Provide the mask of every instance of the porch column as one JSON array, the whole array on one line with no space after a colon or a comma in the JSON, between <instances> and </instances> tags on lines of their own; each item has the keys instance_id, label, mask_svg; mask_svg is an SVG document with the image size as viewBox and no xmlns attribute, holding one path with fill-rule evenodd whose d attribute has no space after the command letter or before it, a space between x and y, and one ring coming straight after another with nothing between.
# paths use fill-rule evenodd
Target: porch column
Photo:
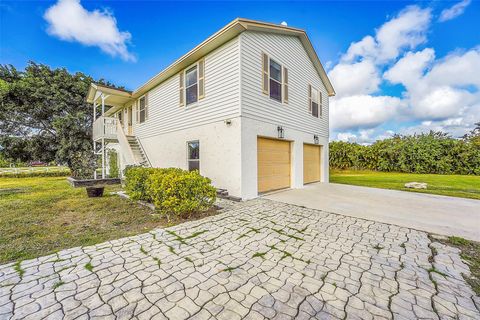
<instances>
[{"instance_id":1,"label":"porch column","mask_svg":"<svg viewBox=\"0 0 480 320\"><path fill-rule=\"evenodd\" d=\"M105 155L106 151L105 144L105 138L102 138L102 179L106 178L105 177L106 169L105 164Z\"/></svg>"},{"instance_id":2,"label":"porch column","mask_svg":"<svg viewBox=\"0 0 480 320\"><path fill-rule=\"evenodd\" d=\"M96 142L94 139L93 144L94 151L93 149L93 151L95 156L95 160L97 159L96 154L97 156L96 151ZM96 171L97 168L95 163L94 178L95 179L97 179L97 169Z\"/></svg>"},{"instance_id":3,"label":"porch column","mask_svg":"<svg viewBox=\"0 0 480 320\"><path fill-rule=\"evenodd\" d=\"M102 179L106 178L105 177L106 170L105 165L105 138L102 138ZM102 118L105 112L105 102L106 96L102 93L101 97L102 109ZM105 130L105 123L103 123L103 130Z\"/></svg>"}]
</instances>

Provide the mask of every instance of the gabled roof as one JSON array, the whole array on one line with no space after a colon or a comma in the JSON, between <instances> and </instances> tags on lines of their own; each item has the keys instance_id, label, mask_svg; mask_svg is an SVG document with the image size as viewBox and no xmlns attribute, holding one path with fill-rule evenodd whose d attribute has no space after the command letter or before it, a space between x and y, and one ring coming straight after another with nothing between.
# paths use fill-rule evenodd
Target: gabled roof
<instances>
[{"instance_id":1,"label":"gabled roof","mask_svg":"<svg viewBox=\"0 0 480 320\"><path fill-rule=\"evenodd\" d=\"M142 95L151 89L169 78L195 62L210 52L247 30L276 33L288 35L293 35L299 37L309 56L321 78L328 92L329 96L335 96L335 91L305 31L300 29L269 23L241 18L237 18L228 24L220 30L211 36L163 70L133 92L133 96L137 97Z\"/></svg>"},{"instance_id":2,"label":"gabled roof","mask_svg":"<svg viewBox=\"0 0 480 320\"><path fill-rule=\"evenodd\" d=\"M122 105L131 100L132 98L132 92L124 89L112 87L110 86L97 83L91 83L87 95L87 102L91 103L98 98L97 94L100 90L103 94L109 95L109 104L114 105Z\"/></svg>"},{"instance_id":3,"label":"gabled roof","mask_svg":"<svg viewBox=\"0 0 480 320\"><path fill-rule=\"evenodd\" d=\"M237 36L246 30L265 32L296 36L300 39L309 57L313 63L328 92L329 96L335 96L335 91L305 31L301 29L269 23L241 18L237 18L201 43L149 80L144 84L132 92L124 90L114 89L106 86L96 85L102 88L102 92L104 89L111 90L115 90L123 98L130 99L139 97L158 85L176 74L185 68L194 63L209 53ZM97 87L90 88L87 101L92 99Z\"/></svg>"}]
</instances>

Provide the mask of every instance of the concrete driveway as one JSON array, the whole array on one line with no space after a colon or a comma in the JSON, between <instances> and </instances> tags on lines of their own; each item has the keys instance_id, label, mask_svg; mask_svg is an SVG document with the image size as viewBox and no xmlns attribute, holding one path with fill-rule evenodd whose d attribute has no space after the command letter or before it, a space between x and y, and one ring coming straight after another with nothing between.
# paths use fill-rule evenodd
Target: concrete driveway
<instances>
[{"instance_id":1,"label":"concrete driveway","mask_svg":"<svg viewBox=\"0 0 480 320\"><path fill-rule=\"evenodd\" d=\"M348 217L262 199L228 205L221 214L201 220L87 247L72 248L41 258L0 266L0 319L175 319L333 319L480 319L480 300L462 278L462 274L469 274L468 268L459 257L459 250L430 240L425 232L361 219Z\"/></svg>"},{"instance_id":2,"label":"concrete driveway","mask_svg":"<svg viewBox=\"0 0 480 320\"><path fill-rule=\"evenodd\" d=\"M347 185L318 183L308 185L301 189L293 189L282 191L263 196L268 199L344 215L372 220L444 235L454 235L473 240L480 241L480 201L476 200L417 193Z\"/></svg>"}]
</instances>

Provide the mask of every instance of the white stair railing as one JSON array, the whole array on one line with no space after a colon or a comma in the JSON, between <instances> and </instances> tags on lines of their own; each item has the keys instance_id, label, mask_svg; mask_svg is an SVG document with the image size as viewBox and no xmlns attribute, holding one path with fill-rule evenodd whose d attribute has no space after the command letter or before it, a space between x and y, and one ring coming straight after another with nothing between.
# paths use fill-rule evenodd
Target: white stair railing
<instances>
[{"instance_id":1,"label":"white stair railing","mask_svg":"<svg viewBox=\"0 0 480 320\"><path fill-rule=\"evenodd\" d=\"M101 116L94 121L93 126L93 139L96 140L101 138L110 139L116 139L117 122L118 122L116 118L110 117L105 117Z\"/></svg>"},{"instance_id":2,"label":"white stair railing","mask_svg":"<svg viewBox=\"0 0 480 320\"><path fill-rule=\"evenodd\" d=\"M137 164L134 155L127 138L119 121L117 123L117 134L118 140L122 153L124 156L126 163L126 165L132 165Z\"/></svg>"}]
</instances>

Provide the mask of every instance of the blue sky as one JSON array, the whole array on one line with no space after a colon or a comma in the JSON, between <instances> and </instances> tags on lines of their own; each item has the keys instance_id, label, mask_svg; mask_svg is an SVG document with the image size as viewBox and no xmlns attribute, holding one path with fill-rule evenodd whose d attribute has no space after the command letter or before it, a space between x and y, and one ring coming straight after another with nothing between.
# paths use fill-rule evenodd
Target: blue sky
<instances>
[{"instance_id":1,"label":"blue sky","mask_svg":"<svg viewBox=\"0 0 480 320\"><path fill-rule=\"evenodd\" d=\"M480 1L454 1L406 2L401 1L269 2L198 2L122 1L80 1L76 0L13 2L2 0L0 7L0 63L23 68L29 60L47 64L53 67L65 67L72 72L81 71L97 78L103 78L129 89L136 88L207 37L235 18L242 17L278 23L286 21L288 25L306 29L339 94L331 102L331 138L362 142L369 142L389 135L393 132L408 133L439 129L448 131L455 135L461 135L480 119L480 105L479 84L472 70L480 75L480 26ZM460 64L468 71L464 78L459 79L454 64ZM454 79L447 81L436 81L441 76ZM413 69L405 66L421 65ZM352 75L360 75L351 82ZM91 28L93 20L98 27Z\"/></svg>"}]
</instances>

